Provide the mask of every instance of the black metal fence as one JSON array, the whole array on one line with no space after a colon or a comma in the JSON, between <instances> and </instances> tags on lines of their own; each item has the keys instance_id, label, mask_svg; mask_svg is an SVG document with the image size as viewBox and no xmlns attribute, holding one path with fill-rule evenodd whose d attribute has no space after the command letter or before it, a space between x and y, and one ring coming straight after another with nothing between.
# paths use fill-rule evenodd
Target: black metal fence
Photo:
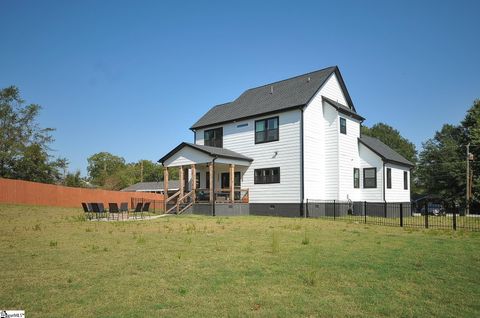
<instances>
[{"instance_id":1,"label":"black metal fence","mask_svg":"<svg viewBox=\"0 0 480 318\"><path fill-rule=\"evenodd\" d=\"M480 231L480 215L476 214L464 215L463 210L455 209L450 209L446 210L433 208L429 205L419 206L414 203L407 202L401 203L356 201L338 201L334 200L330 201L307 199L306 208L306 213L307 217L318 218L325 218L333 220L343 220L359 223L412 228L451 229L455 230L460 229L474 231Z\"/></svg>"},{"instance_id":2,"label":"black metal fence","mask_svg":"<svg viewBox=\"0 0 480 318\"><path fill-rule=\"evenodd\" d=\"M147 202L150 202L149 211L147 212L156 213L164 213L165 209L164 202L163 200L156 200L141 198L136 198L132 197L131 200L131 209L134 209L138 203L142 203L143 204Z\"/></svg>"}]
</instances>

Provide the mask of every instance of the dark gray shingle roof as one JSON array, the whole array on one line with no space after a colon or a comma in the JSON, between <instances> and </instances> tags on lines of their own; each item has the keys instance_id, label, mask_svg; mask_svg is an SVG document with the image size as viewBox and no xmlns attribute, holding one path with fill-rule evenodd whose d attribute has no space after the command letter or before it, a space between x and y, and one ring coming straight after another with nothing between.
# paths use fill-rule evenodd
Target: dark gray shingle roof
<instances>
[{"instance_id":1,"label":"dark gray shingle roof","mask_svg":"<svg viewBox=\"0 0 480 318\"><path fill-rule=\"evenodd\" d=\"M176 147L166 155L157 162L163 163L170 157L175 153L184 147L188 146L195 149L214 157L219 157L235 159L239 159L249 161L253 161L253 159L238 153L225 148L221 148L208 146L200 145L184 142Z\"/></svg>"},{"instance_id":2,"label":"dark gray shingle roof","mask_svg":"<svg viewBox=\"0 0 480 318\"><path fill-rule=\"evenodd\" d=\"M306 105L334 71L336 73L340 84L344 89L348 103L355 112L355 109L346 88L337 66L327 68L269 84L247 90L232 102L219 105L213 107L190 128L194 129L251 117L263 114L272 113Z\"/></svg>"},{"instance_id":3,"label":"dark gray shingle roof","mask_svg":"<svg viewBox=\"0 0 480 318\"><path fill-rule=\"evenodd\" d=\"M375 138L368 136L360 136L359 141L367 147L378 155L387 162L389 162L407 166L412 167L415 165L391 148L379 140Z\"/></svg>"},{"instance_id":4,"label":"dark gray shingle roof","mask_svg":"<svg viewBox=\"0 0 480 318\"><path fill-rule=\"evenodd\" d=\"M125 188L120 191L126 192L147 191L163 191L164 187L164 185L163 181L161 182L140 182ZM169 180L169 189L178 189L179 187L180 181L178 180Z\"/></svg>"},{"instance_id":5,"label":"dark gray shingle roof","mask_svg":"<svg viewBox=\"0 0 480 318\"><path fill-rule=\"evenodd\" d=\"M352 110L347 106L344 105L333 100L324 96L322 96L322 99L330 104L337 109L338 112L346 114L352 117L363 121L366 118L364 118L356 113L356 112Z\"/></svg>"}]
</instances>

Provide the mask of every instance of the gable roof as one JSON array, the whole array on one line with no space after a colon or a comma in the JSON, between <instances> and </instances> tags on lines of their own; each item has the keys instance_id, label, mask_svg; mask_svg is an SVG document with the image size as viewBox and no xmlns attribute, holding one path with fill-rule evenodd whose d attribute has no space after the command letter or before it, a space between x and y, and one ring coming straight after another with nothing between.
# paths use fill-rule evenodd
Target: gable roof
<instances>
[{"instance_id":1,"label":"gable roof","mask_svg":"<svg viewBox=\"0 0 480 318\"><path fill-rule=\"evenodd\" d=\"M162 181L158 182L140 182L132 185L121 190L120 191L126 192L147 191L163 191L164 189L164 183L165 182ZM180 180L169 180L169 189L178 189L180 184Z\"/></svg>"},{"instance_id":2,"label":"gable roof","mask_svg":"<svg viewBox=\"0 0 480 318\"><path fill-rule=\"evenodd\" d=\"M200 145L184 142L180 144L158 161L163 164L165 161L181 149L185 147L190 147L197 150L207 154L213 157L219 157L233 159L237 159L249 161L253 161L253 159L238 153L225 148L221 148L208 146Z\"/></svg>"},{"instance_id":3,"label":"gable roof","mask_svg":"<svg viewBox=\"0 0 480 318\"><path fill-rule=\"evenodd\" d=\"M381 157L384 161L401 165L411 167L415 166L413 163L406 159L401 155L378 139L368 136L361 136L358 140L368 148Z\"/></svg>"},{"instance_id":4,"label":"gable roof","mask_svg":"<svg viewBox=\"0 0 480 318\"><path fill-rule=\"evenodd\" d=\"M349 108L349 107L335 101L322 95L322 100L328 103L335 108L339 112L347 115L359 120L363 121L366 119L365 118L361 116L354 111Z\"/></svg>"},{"instance_id":5,"label":"gable roof","mask_svg":"<svg viewBox=\"0 0 480 318\"><path fill-rule=\"evenodd\" d=\"M355 112L355 108L346 88L345 84L337 66L333 66L280 81L249 89L244 92L235 100L231 102L214 106L194 124L190 129L195 129L252 117L302 107L306 105L334 72L345 94L346 99L353 112Z\"/></svg>"}]
</instances>

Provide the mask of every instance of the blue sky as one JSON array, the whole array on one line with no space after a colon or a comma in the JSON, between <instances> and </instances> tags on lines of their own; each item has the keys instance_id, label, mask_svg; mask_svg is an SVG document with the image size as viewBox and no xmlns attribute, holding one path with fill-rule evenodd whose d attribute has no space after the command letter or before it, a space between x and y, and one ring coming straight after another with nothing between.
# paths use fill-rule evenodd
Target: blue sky
<instances>
[{"instance_id":1,"label":"blue sky","mask_svg":"<svg viewBox=\"0 0 480 318\"><path fill-rule=\"evenodd\" d=\"M106 151L122 156L129 162L141 159L157 160L181 141L193 141L193 134L188 128L213 105L233 100L246 89L333 65L339 66L358 112L366 118L365 124L369 126L380 121L390 124L418 146L445 123L458 123L475 98L480 98L480 30L478 26L479 1L95 1L41 1L1 0L0 5L0 87L15 85L20 88L25 100L44 106L39 120L42 126L56 128L53 156L67 157L71 162L70 170L80 169L85 175L88 156L101 151Z\"/></svg>"}]
</instances>

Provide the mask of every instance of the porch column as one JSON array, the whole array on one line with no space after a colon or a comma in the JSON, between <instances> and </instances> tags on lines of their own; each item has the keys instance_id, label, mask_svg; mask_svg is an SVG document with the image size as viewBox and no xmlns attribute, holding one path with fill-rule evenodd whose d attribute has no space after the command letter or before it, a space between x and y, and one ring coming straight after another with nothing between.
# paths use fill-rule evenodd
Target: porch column
<instances>
[{"instance_id":1,"label":"porch column","mask_svg":"<svg viewBox=\"0 0 480 318\"><path fill-rule=\"evenodd\" d=\"M168 193L168 180L169 182L168 168L166 167L165 166L163 170L164 188L164 199L165 211L167 211L167 207Z\"/></svg>"},{"instance_id":2,"label":"porch column","mask_svg":"<svg viewBox=\"0 0 480 318\"><path fill-rule=\"evenodd\" d=\"M235 166L234 164L230 164L229 170L230 191L230 199L233 204L234 202L234 195L235 191L234 186L234 170Z\"/></svg>"},{"instance_id":3,"label":"porch column","mask_svg":"<svg viewBox=\"0 0 480 318\"><path fill-rule=\"evenodd\" d=\"M196 195L196 182L197 184L196 175L196 168L195 164L193 164L191 165L192 181L192 189L193 193L192 200L193 198L193 203L195 203Z\"/></svg>"},{"instance_id":4,"label":"porch column","mask_svg":"<svg viewBox=\"0 0 480 318\"><path fill-rule=\"evenodd\" d=\"M210 163L209 166L209 188L210 193L209 196L210 203L213 203L214 197L214 187L213 182L214 178L213 173L214 175L213 163Z\"/></svg>"},{"instance_id":5,"label":"porch column","mask_svg":"<svg viewBox=\"0 0 480 318\"><path fill-rule=\"evenodd\" d=\"M184 170L183 166L180 166L179 175L180 187L179 191L180 191L179 199L183 197L184 195L184 185L185 187L184 180Z\"/></svg>"}]
</instances>

